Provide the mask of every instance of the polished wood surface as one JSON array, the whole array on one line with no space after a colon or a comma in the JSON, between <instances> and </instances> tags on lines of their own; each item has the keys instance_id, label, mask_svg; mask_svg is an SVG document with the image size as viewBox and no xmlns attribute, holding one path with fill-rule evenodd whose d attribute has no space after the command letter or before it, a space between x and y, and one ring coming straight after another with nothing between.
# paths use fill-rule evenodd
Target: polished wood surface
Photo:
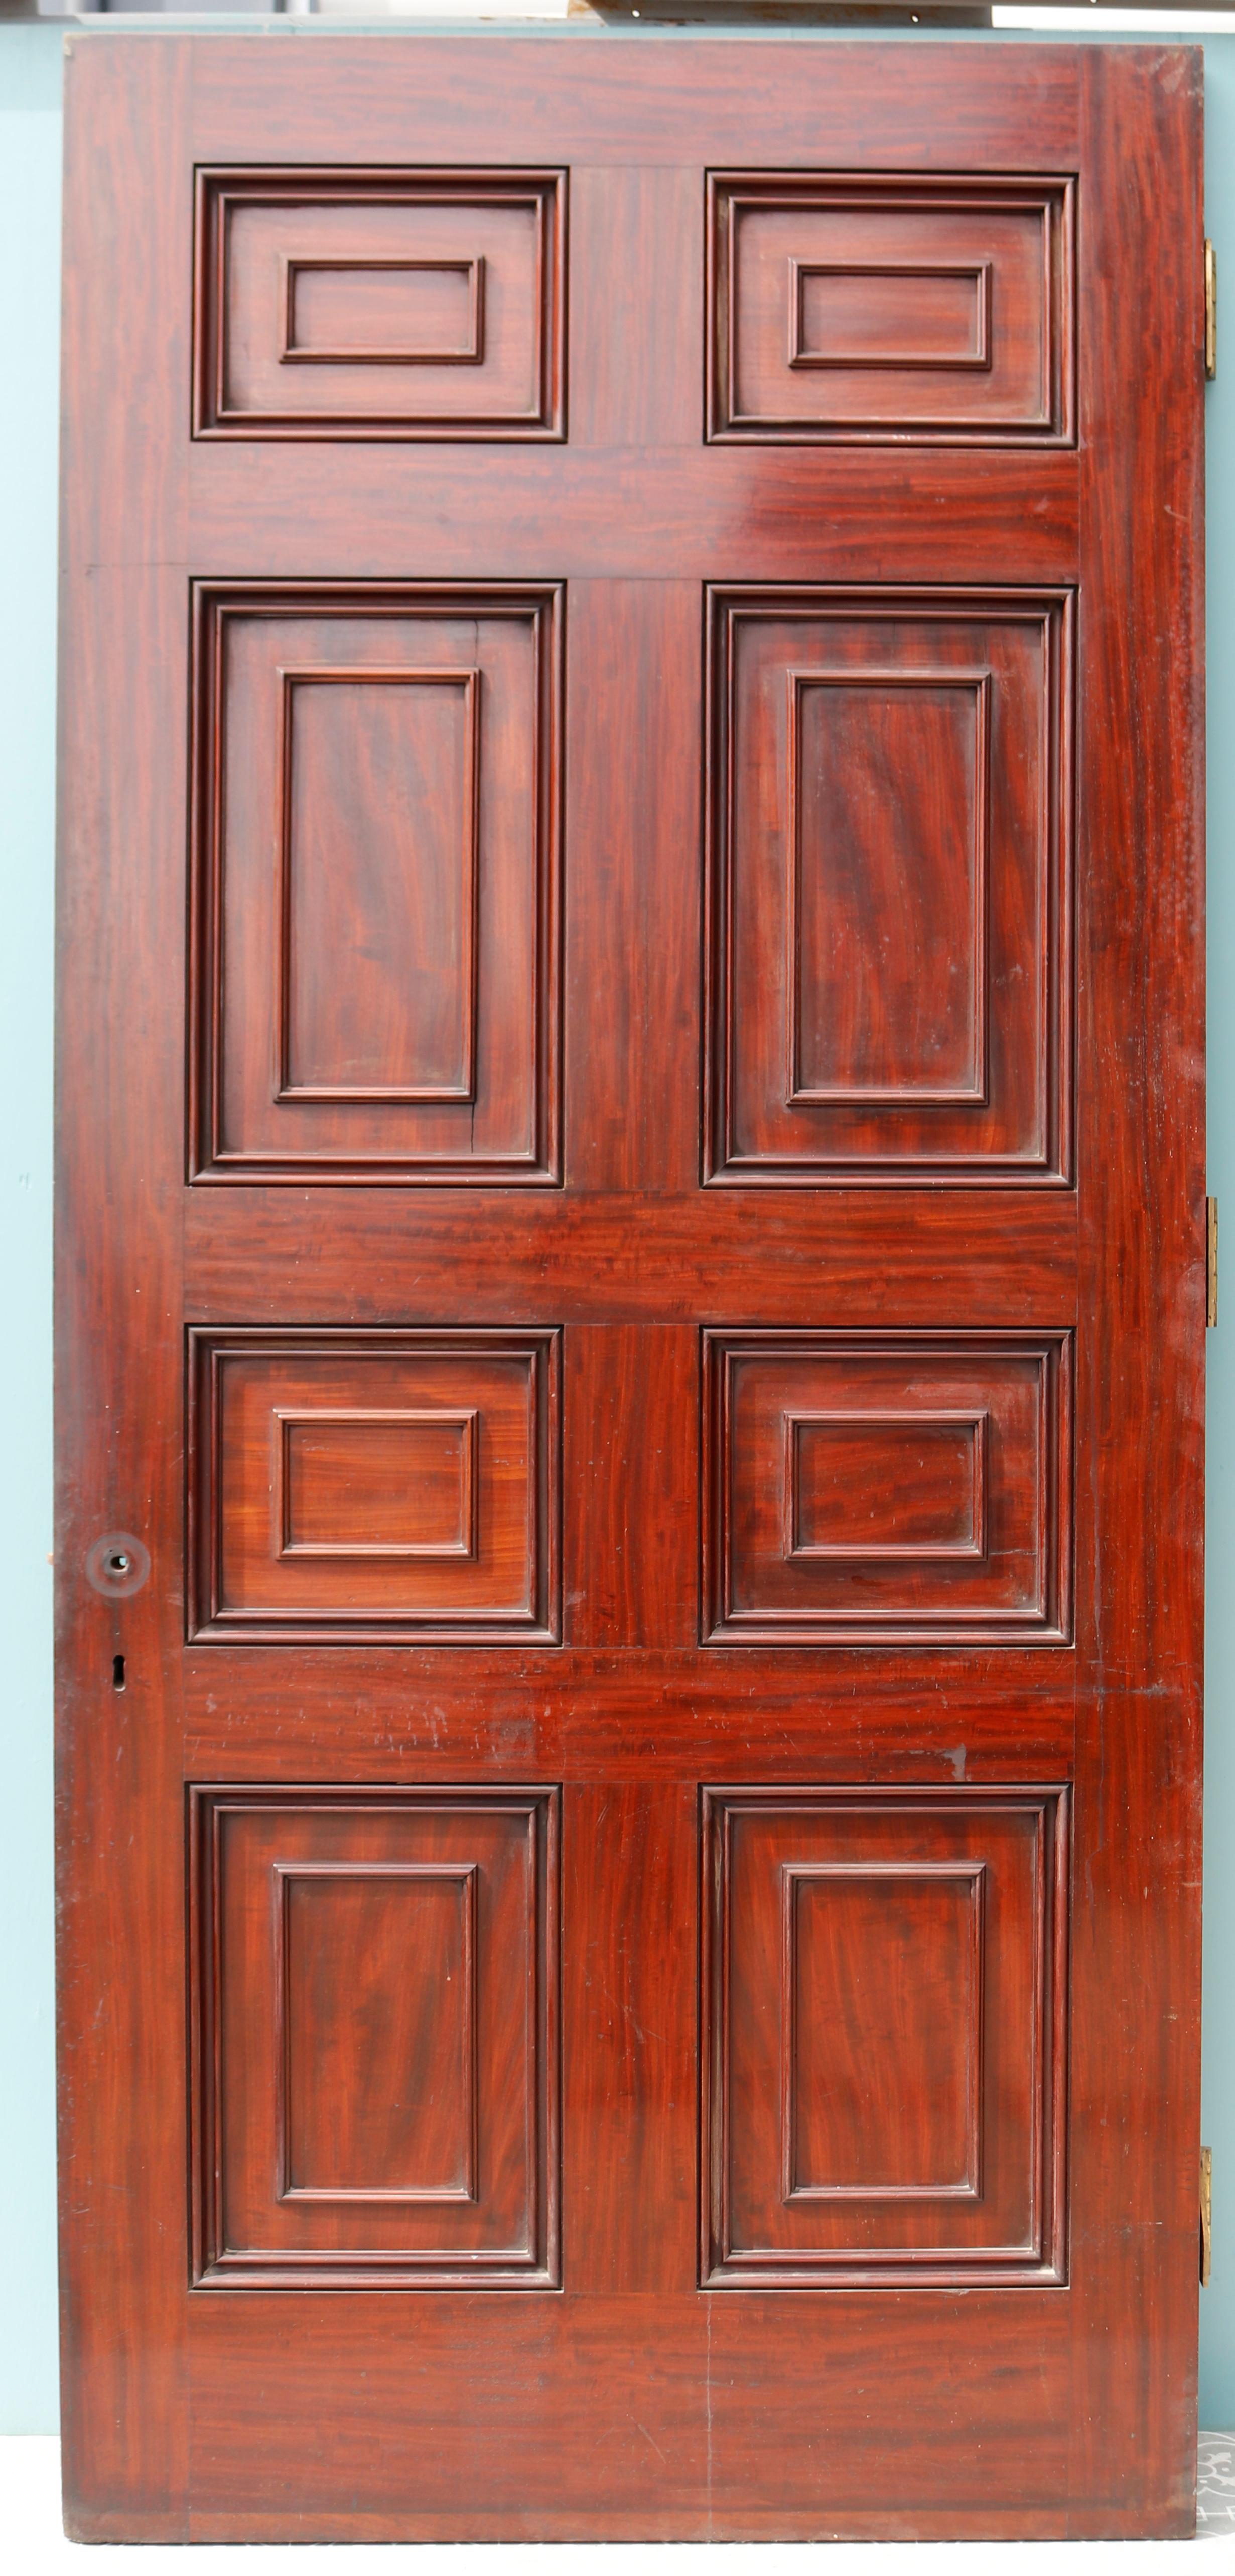
<instances>
[{"instance_id":1,"label":"polished wood surface","mask_svg":"<svg viewBox=\"0 0 1235 2576\"><path fill-rule=\"evenodd\" d=\"M888 1337L859 1344L813 1336L777 1338L705 1335L705 1636L800 1644L1034 1639L1070 1644L1072 1544L1072 1336L1031 1342L991 1337L964 1343L926 1334L912 1344Z\"/></svg>"},{"instance_id":2,"label":"polished wood surface","mask_svg":"<svg viewBox=\"0 0 1235 2576\"><path fill-rule=\"evenodd\" d=\"M902 1791L894 1800L861 1792L721 1791L705 1793L706 1942L702 2045L707 2073L701 2152L706 2194L701 2277L713 2285L752 2283L820 2288L826 2283L1066 2280L1064 2184L1068 1845L1066 1798Z\"/></svg>"},{"instance_id":3,"label":"polished wood surface","mask_svg":"<svg viewBox=\"0 0 1235 2576\"><path fill-rule=\"evenodd\" d=\"M566 172L421 173L410 185L395 171L345 173L329 168L288 172L199 170L197 230L199 323L195 362L196 435L320 436L325 431L373 438L560 438L563 434Z\"/></svg>"},{"instance_id":4,"label":"polished wood surface","mask_svg":"<svg viewBox=\"0 0 1235 2576\"><path fill-rule=\"evenodd\" d=\"M68 67L59 1305L60 2009L66 2517L81 2539L780 2539L1181 2534L1191 2526L1195 2409L1203 1194L1200 58L1178 50L615 37L74 37Z\"/></svg>"},{"instance_id":5,"label":"polished wood surface","mask_svg":"<svg viewBox=\"0 0 1235 2576\"><path fill-rule=\"evenodd\" d=\"M890 176L880 185L820 175L746 173L709 176L710 435L714 437L878 439L893 434L989 443L1002 437L1071 441L1074 416L1074 187L1067 181L1032 183L985 178L939 181Z\"/></svg>"},{"instance_id":6,"label":"polished wood surface","mask_svg":"<svg viewBox=\"0 0 1235 2576\"><path fill-rule=\"evenodd\" d=\"M195 2061L194 2284L318 2288L324 2285L557 2284L559 2181L558 1803L556 1793L194 1790L190 1810L193 1922L190 1964Z\"/></svg>"},{"instance_id":7,"label":"polished wood surface","mask_svg":"<svg viewBox=\"0 0 1235 2576\"><path fill-rule=\"evenodd\" d=\"M192 1039L196 1176L491 1178L552 1178L558 1122L560 891L558 850L560 599L557 589L442 592L199 586L195 595L195 760Z\"/></svg>"}]
</instances>

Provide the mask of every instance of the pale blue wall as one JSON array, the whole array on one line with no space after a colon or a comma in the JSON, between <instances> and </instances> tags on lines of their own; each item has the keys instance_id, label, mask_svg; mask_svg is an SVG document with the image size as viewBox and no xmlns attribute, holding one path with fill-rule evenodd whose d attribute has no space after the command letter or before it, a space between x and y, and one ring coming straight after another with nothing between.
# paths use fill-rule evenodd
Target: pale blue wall
<instances>
[{"instance_id":1,"label":"pale blue wall","mask_svg":"<svg viewBox=\"0 0 1235 2576\"><path fill-rule=\"evenodd\" d=\"M0 1093L0 1344L5 1356L5 1403L0 1419L0 1727L3 1731L0 1874L0 2278L0 2431L52 2430L56 2420L52 2085L50 1461L50 1218L55 517L61 36L53 26L0 27L0 340L7 380L0 411ZM1202 2421L1235 2427L1235 1507L1235 37L1206 41L1208 220L1228 282L1225 364L1209 395L1211 1178L1227 1209L1226 1321L1210 1339L1209 1646L1206 1917L1205 2134L1215 2149L1215 2279L1202 2301Z\"/></svg>"},{"instance_id":2,"label":"pale blue wall","mask_svg":"<svg viewBox=\"0 0 1235 2576\"><path fill-rule=\"evenodd\" d=\"M0 2210L0 2431L52 2430L57 2420L53 2093L51 1659L51 1309L52 979L61 37L51 26L0 27L0 757L0 1101L0 1334L9 1382L0 1423L0 2064Z\"/></svg>"}]
</instances>

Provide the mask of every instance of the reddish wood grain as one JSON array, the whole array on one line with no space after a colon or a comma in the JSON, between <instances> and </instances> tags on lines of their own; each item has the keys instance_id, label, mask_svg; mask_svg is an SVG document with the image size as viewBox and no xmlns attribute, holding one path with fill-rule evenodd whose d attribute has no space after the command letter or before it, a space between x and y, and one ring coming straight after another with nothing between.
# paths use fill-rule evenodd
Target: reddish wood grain
<instances>
[{"instance_id":1,"label":"reddish wood grain","mask_svg":"<svg viewBox=\"0 0 1235 2576\"><path fill-rule=\"evenodd\" d=\"M66 2514L83 2539L507 2539L1161 2536L1188 2529L1194 2452L1202 1285L1199 57L1179 51L518 37L303 40L73 39L69 83L59 1269L59 1777ZM738 378L719 388L708 303L709 171L776 216L739 277ZM735 601L756 612L758 652L707 742L707 639ZM712 1354L796 1363L718 1438ZM193 437L194 168L241 175L230 268L203 188ZM84 1560L111 1533L149 1551L149 1580L100 1594ZM532 292L512 145L558 225ZM748 912L724 949L714 833L724 816ZM755 1626L714 1619L718 1542Z\"/></svg>"}]
</instances>

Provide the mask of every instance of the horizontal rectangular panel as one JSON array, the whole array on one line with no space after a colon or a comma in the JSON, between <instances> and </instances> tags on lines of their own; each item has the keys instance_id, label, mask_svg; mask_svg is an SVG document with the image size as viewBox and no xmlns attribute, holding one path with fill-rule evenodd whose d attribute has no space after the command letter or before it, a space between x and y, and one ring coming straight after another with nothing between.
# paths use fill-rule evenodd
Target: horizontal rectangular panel
<instances>
[{"instance_id":1,"label":"horizontal rectangular panel","mask_svg":"<svg viewBox=\"0 0 1235 2576\"><path fill-rule=\"evenodd\" d=\"M934 175L923 172L861 177L822 173L743 172L709 176L709 435L714 439L804 440L961 439L971 443L1072 442L1075 434L1074 183L1069 180Z\"/></svg>"},{"instance_id":2,"label":"horizontal rectangular panel","mask_svg":"<svg viewBox=\"0 0 1235 2576\"><path fill-rule=\"evenodd\" d=\"M237 1636L253 1641L423 1638L556 1640L558 1633L558 1336L553 1332L268 1333L242 1330L190 1333L188 1634L192 1641Z\"/></svg>"},{"instance_id":3,"label":"horizontal rectangular panel","mask_svg":"<svg viewBox=\"0 0 1235 2576\"><path fill-rule=\"evenodd\" d=\"M703 1521L706 1637L716 1642L959 1644L977 1638L1058 1643L1071 1639L1072 1487L1072 1335L864 1337L801 1333L777 1339L762 1333L713 1330L704 1335Z\"/></svg>"},{"instance_id":4,"label":"horizontal rectangular panel","mask_svg":"<svg viewBox=\"0 0 1235 2576\"><path fill-rule=\"evenodd\" d=\"M938 1176L969 1183L1066 1181L1071 1157L1071 593L843 592L710 593L710 738L708 760L707 1172L731 1183Z\"/></svg>"},{"instance_id":5,"label":"horizontal rectangular panel","mask_svg":"<svg viewBox=\"0 0 1235 2576\"><path fill-rule=\"evenodd\" d=\"M279 1170L291 1176L552 1179L556 1146L558 1065L558 593L541 590L310 589L291 585L198 590L194 664L195 772L191 992L191 1151L195 1178L220 1180Z\"/></svg>"},{"instance_id":6,"label":"horizontal rectangular panel","mask_svg":"<svg viewBox=\"0 0 1235 2576\"><path fill-rule=\"evenodd\" d=\"M564 434L565 172L247 168L198 171L195 432L198 437L442 439L561 438Z\"/></svg>"},{"instance_id":7,"label":"horizontal rectangular panel","mask_svg":"<svg viewBox=\"0 0 1235 2576\"><path fill-rule=\"evenodd\" d=\"M241 1312L257 1321L435 1321L445 1301L461 1321L537 1320L547 1310L564 1321L637 1317L668 1323L755 1310L769 1322L809 1325L825 1310L838 1322L937 1325L958 1313L983 1325L1075 1320L1077 1309L1077 1203L1075 1193L902 1191L893 1230L880 1195L866 1188L765 1191L757 1230L740 1193L723 1190L682 1195L563 1191L468 1195L466 1264L458 1263L458 1220L446 1193L362 1194L365 1259L360 1267L334 1225L332 1192L272 1187L185 1196L186 1300L191 1319L218 1322Z\"/></svg>"},{"instance_id":8,"label":"horizontal rectangular panel","mask_svg":"<svg viewBox=\"0 0 1235 2576\"><path fill-rule=\"evenodd\" d=\"M198 2286L552 2286L557 2263L558 1799L554 1791L269 1786L191 1791L194 2193L194 2279Z\"/></svg>"},{"instance_id":9,"label":"horizontal rectangular panel","mask_svg":"<svg viewBox=\"0 0 1235 2576\"><path fill-rule=\"evenodd\" d=\"M704 2284L800 2287L1059 2282L1067 2276L1064 2198L1068 1792L737 1787L704 1791Z\"/></svg>"}]
</instances>

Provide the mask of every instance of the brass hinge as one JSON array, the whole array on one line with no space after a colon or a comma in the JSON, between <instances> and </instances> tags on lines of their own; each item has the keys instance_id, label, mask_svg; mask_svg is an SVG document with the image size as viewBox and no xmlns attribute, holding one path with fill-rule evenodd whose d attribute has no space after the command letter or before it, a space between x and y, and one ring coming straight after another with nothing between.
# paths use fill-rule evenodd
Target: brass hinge
<instances>
[{"instance_id":1,"label":"brass hinge","mask_svg":"<svg viewBox=\"0 0 1235 2576\"><path fill-rule=\"evenodd\" d=\"M1211 2277L1212 2239L1212 2150L1202 2146L1200 2157L1200 2284L1208 2287Z\"/></svg>"},{"instance_id":2,"label":"brass hinge","mask_svg":"<svg viewBox=\"0 0 1235 2576\"><path fill-rule=\"evenodd\" d=\"M1216 1326L1218 1319L1218 1201L1216 1196L1207 1196L1205 1204L1206 1221L1206 1326Z\"/></svg>"},{"instance_id":3,"label":"brass hinge","mask_svg":"<svg viewBox=\"0 0 1235 2576\"><path fill-rule=\"evenodd\" d=\"M1217 287L1216 256L1212 240L1206 238L1204 245L1204 294L1205 308L1204 331L1204 353L1206 378L1212 380L1216 375Z\"/></svg>"}]
</instances>

